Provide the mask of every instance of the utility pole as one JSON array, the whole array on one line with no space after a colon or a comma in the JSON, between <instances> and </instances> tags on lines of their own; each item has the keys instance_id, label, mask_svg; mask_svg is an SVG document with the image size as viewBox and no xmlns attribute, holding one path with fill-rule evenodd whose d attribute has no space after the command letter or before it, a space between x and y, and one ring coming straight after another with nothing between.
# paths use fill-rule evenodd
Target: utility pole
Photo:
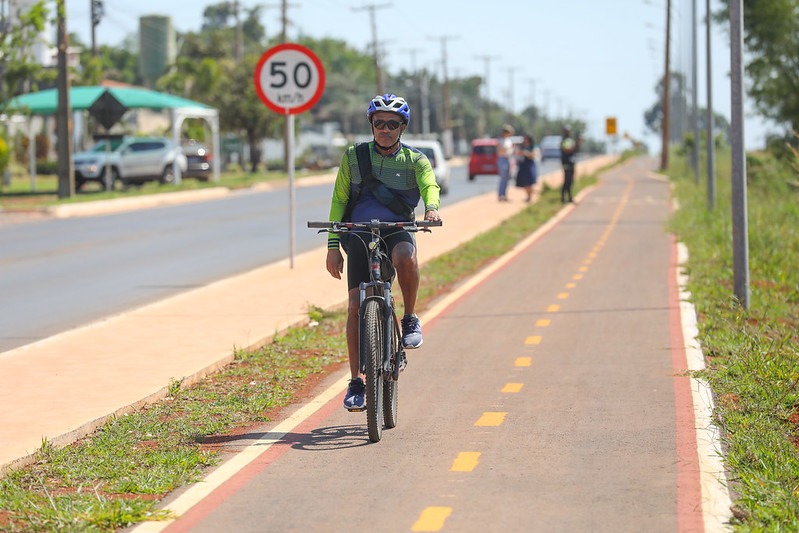
<instances>
[{"instance_id":1,"label":"utility pole","mask_svg":"<svg viewBox=\"0 0 799 533\"><path fill-rule=\"evenodd\" d=\"M418 102L423 108L422 115L424 112L423 91L419 74L416 67L416 53L422 49L417 48L403 49L402 51L410 55L411 65L411 73L414 81L419 90L418 93L419 98ZM423 128L421 126L424 121L414 121L412 130L421 132ZM418 122L419 126L415 126Z\"/></svg>"},{"instance_id":2,"label":"utility pole","mask_svg":"<svg viewBox=\"0 0 799 533\"><path fill-rule=\"evenodd\" d=\"M456 37L444 35L437 38L441 41L442 51L442 68L443 72L442 95L442 100L443 144L445 156L449 157L452 153L452 139L450 109L449 84L447 62L447 41Z\"/></svg>"},{"instance_id":3,"label":"utility pole","mask_svg":"<svg viewBox=\"0 0 799 533\"><path fill-rule=\"evenodd\" d=\"M749 309L749 268L746 167L744 132L743 89L744 70L743 63L743 11L742 0L731 0L729 3L730 17L731 85L731 151L732 163L731 174L732 196L732 224L733 246L734 292L739 302L745 309Z\"/></svg>"},{"instance_id":4,"label":"utility pole","mask_svg":"<svg viewBox=\"0 0 799 533\"><path fill-rule=\"evenodd\" d=\"M477 56L478 59L482 59L485 64L485 71L483 104L484 110L484 127L480 127L480 134L483 135L486 131L490 131L490 93L489 89L490 73L490 64L492 60L497 58L497 56L492 56L485 55L481 56Z\"/></svg>"},{"instance_id":5,"label":"utility pole","mask_svg":"<svg viewBox=\"0 0 799 533\"><path fill-rule=\"evenodd\" d=\"M234 0L233 5L236 25L235 59L240 62L243 57L243 29L240 11L241 9L240 3L238 0Z\"/></svg>"},{"instance_id":6,"label":"utility pole","mask_svg":"<svg viewBox=\"0 0 799 533\"><path fill-rule=\"evenodd\" d=\"M530 84L530 107L534 109L535 107L535 95L536 85L537 79L532 78L528 78L527 80Z\"/></svg>"},{"instance_id":7,"label":"utility pole","mask_svg":"<svg viewBox=\"0 0 799 533\"><path fill-rule=\"evenodd\" d=\"M289 7L288 0L281 0L281 43L287 43L287 31L289 23L288 14L288 9Z\"/></svg>"},{"instance_id":8,"label":"utility pole","mask_svg":"<svg viewBox=\"0 0 799 533\"><path fill-rule=\"evenodd\" d=\"M545 89L544 94L544 113L547 119L547 121L551 121L553 119L550 115L550 111L549 107L551 91Z\"/></svg>"},{"instance_id":9,"label":"utility pole","mask_svg":"<svg viewBox=\"0 0 799 533\"><path fill-rule=\"evenodd\" d=\"M74 181L74 166L72 154L72 141L73 127L70 100L70 85L67 62L68 40L65 0L57 0L57 41L58 75L57 79L58 95L57 120L58 188L58 198L61 199L73 197L75 192Z\"/></svg>"},{"instance_id":10,"label":"utility pole","mask_svg":"<svg viewBox=\"0 0 799 533\"><path fill-rule=\"evenodd\" d=\"M97 57L96 28L104 15L104 8L102 0L90 0L91 26L91 52L93 57Z\"/></svg>"},{"instance_id":11,"label":"utility pole","mask_svg":"<svg viewBox=\"0 0 799 533\"><path fill-rule=\"evenodd\" d=\"M698 24L697 17L697 0L692 0L692 111L693 109L692 117L694 141L691 157L692 167L694 173L695 183L699 184L699 152L700 148L699 127L698 90L698 60L697 37L697 28Z\"/></svg>"},{"instance_id":12,"label":"utility pole","mask_svg":"<svg viewBox=\"0 0 799 533\"><path fill-rule=\"evenodd\" d=\"M508 67L507 69L509 76L508 96L508 100L509 120L514 116L514 74L518 67Z\"/></svg>"},{"instance_id":13,"label":"utility pole","mask_svg":"<svg viewBox=\"0 0 799 533\"><path fill-rule=\"evenodd\" d=\"M707 148L707 188L708 206L710 210L714 210L716 193L715 160L715 150L714 119L712 89L712 74L711 63L712 59L711 50L711 14L710 0L706 0L706 67L707 89L706 130Z\"/></svg>"},{"instance_id":14,"label":"utility pole","mask_svg":"<svg viewBox=\"0 0 799 533\"><path fill-rule=\"evenodd\" d=\"M667 0L666 5L666 25L665 48L665 69L663 81L662 122L661 121L662 137L662 148L660 169L665 171L668 167L669 159L668 149L669 151L670 119L671 80L670 71L670 38L671 16L671 0Z\"/></svg>"},{"instance_id":15,"label":"utility pole","mask_svg":"<svg viewBox=\"0 0 799 533\"><path fill-rule=\"evenodd\" d=\"M375 11L374 10L391 6L391 4L382 4L378 5L374 4L370 4L357 8L352 8L353 11L361 11L368 10L370 13L371 28L372 36L372 47L377 80L377 94L385 94L385 87L383 73L381 66L377 35Z\"/></svg>"}]
</instances>

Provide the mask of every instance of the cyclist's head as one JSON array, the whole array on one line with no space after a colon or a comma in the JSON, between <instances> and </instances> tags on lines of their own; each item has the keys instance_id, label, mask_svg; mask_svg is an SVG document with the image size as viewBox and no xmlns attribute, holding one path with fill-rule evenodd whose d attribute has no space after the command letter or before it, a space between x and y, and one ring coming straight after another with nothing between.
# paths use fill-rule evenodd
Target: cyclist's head
<instances>
[{"instance_id":1,"label":"cyclist's head","mask_svg":"<svg viewBox=\"0 0 799 533\"><path fill-rule=\"evenodd\" d=\"M407 125L410 119L410 109L404 98L389 93L382 95L377 95L371 100L367 110L367 118L371 124L373 113L381 111L395 113L401 118L403 123Z\"/></svg>"},{"instance_id":2,"label":"cyclist's head","mask_svg":"<svg viewBox=\"0 0 799 533\"><path fill-rule=\"evenodd\" d=\"M400 143L400 138L410 119L410 109L404 98L391 94L377 95L372 99L367 110L367 117L370 123L376 146L387 152L393 151ZM376 113L380 113L379 118L373 118ZM397 117L397 120L389 119L392 115Z\"/></svg>"}]
</instances>

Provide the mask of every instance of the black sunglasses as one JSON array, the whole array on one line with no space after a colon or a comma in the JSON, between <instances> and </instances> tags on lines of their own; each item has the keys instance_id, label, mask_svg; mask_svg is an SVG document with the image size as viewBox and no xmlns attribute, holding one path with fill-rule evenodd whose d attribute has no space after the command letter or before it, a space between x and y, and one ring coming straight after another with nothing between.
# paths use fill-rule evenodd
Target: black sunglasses
<instances>
[{"instance_id":1,"label":"black sunglasses","mask_svg":"<svg viewBox=\"0 0 799 533\"><path fill-rule=\"evenodd\" d=\"M401 122L394 120L390 120L386 121L382 120L375 120L373 123L373 127L376 129L382 129L386 127L390 130L393 131L399 128L401 124Z\"/></svg>"}]
</instances>

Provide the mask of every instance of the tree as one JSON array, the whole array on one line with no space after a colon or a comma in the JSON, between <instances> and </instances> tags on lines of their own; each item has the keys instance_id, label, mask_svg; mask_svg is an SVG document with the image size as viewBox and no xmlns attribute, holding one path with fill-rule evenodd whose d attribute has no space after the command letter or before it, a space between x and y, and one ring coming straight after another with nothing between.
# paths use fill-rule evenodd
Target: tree
<instances>
[{"instance_id":1,"label":"tree","mask_svg":"<svg viewBox=\"0 0 799 533\"><path fill-rule=\"evenodd\" d=\"M24 11L15 3L0 2L0 112L10 99L16 95L25 82L31 82L42 72L42 68L32 56L34 44L44 29L48 11L45 5L46 1L42 0Z\"/></svg>"},{"instance_id":2,"label":"tree","mask_svg":"<svg viewBox=\"0 0 799 533\"><path fill-rule=\"evenodd\" d=\"M799 0L744 0L744 43L748 59L745 66L745 70L748 80L747 94L752 98L759 112L794 131L799 131ZM728 24L728 10L729 0L723 0L726 8L715 16L717 21Z\"/></svg>"}]
</instances>

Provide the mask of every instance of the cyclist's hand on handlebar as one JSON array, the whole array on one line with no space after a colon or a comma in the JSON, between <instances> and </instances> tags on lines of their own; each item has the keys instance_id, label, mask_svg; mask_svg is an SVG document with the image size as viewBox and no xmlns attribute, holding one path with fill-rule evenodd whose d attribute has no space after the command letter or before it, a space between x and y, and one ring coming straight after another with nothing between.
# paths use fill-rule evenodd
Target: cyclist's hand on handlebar
<instances>
[{"instance_id":1,"label":"cyclist's hand on handlebar","mask_svg":"<svg viewBox=\"0 0 799 533\"><path fill-rule=\"evenodd\" d=\"M326 268L333 278L340 279L343 272L344 262L343 256L340 250L336 249L330 249L327 251L326 264Z\"/></svg>"},{"instance_id":2,"label":"cyclist's hand on handlebar","mask_svg":"<svg viewBox=\"0 0 799 533\"><path fill-rule=\"evenodd\" d=\"M441 219L438 210L432 209L430 210L425 211L424 220L429 221L440 221Z\"/></svg>"}]
</instances>

